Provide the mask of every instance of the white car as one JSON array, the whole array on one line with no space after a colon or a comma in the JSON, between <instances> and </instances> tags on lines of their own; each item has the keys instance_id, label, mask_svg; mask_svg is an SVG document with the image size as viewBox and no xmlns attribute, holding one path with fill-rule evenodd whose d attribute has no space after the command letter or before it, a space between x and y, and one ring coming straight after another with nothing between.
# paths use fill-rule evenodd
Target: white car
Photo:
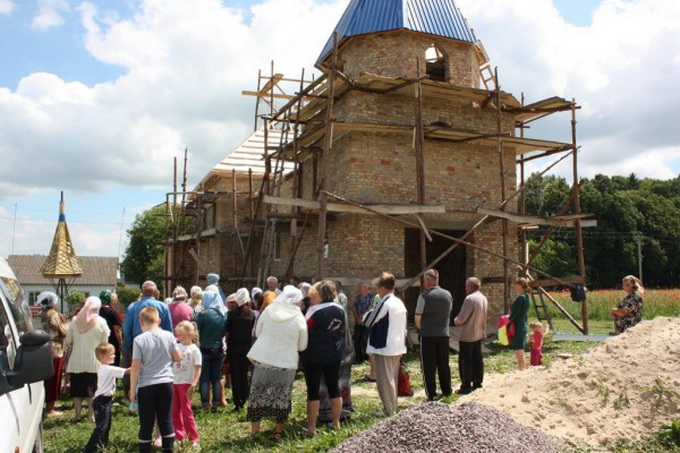
<instances>
[{"instance_id":1,"label":"white car","mask_svg":"<svg viewBox=\"0 0 680 453\"><path fill-rule=\"evenodd\" d=\"M0 257L0 428L0 452L14 453L43 452L42 431L42 416L45 394L43 380L50 378L53 373L52 357L48 334L39 330L34 330L30 317L29 308L21 288L13 272L5 260Z\"/></svg>"}]
</instances>

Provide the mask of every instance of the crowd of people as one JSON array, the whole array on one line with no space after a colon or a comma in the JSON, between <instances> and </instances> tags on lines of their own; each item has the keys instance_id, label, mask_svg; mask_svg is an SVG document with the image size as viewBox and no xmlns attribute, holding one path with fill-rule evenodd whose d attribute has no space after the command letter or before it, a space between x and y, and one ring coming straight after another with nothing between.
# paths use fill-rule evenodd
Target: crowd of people
<instances>
[{"instance_id":1,"label":"crowd of people","mask_svg":"<svg viewBox=\"0 0 680 453\"><path fill-rule=\"evenodd\" d=\"M60 415L54 405L67 387L74 404L76 423L83 419L84 402L88 400L87 418L96 425L84 451L93 452L107 445L111 424L111 407L117 379L121 379L132 410L139 416L139 452L151 451L153 445L169 452L177 440L200 446L200 436L192 408L193 393L199 391L202 410L212 413L227 405L225 396L226 374L231 388L233 411L244 411L251 426L250 439L258 438L263 418L275 421L274 438L281 437L292 408L293 385L297 372L303 370L307 391L307 436L314 436L320 422L335 430L353 411L351 393L351 366L370 360L370 372L363 380L375 382L383 409L377 416L391 416L397 411L398 385L402 357L407 351L407 308L395 292L396 279L392 274L383 273L371 283L376 294L371 294L369 283L361 283L353 300L349 302L339 282L323 281L312 284L293 280L281 289L276 277L268 277L266 288L241 289L230 295L223 294L217 274L208 274L206 287L174 288L171 298L162 301L155 282L144 282L139 299L129 305L121 317L116 295L104 290L98 297L88 297L70 322L56 308L59 301L54 292L41 293L43 328L50 334L55 374L46 384L46 416ZM439 286L439 273L432 268L423 275L423 290L415 307L415 324L419 331L420 359L426 398L431 401L453 394L450 364L450 329L453 301L451 294ZM461 384L456 393L465 395L482 387L484 379L482 344L487 337L488 304L479 279L471 277L466 280L466 297L452 324L459 327L458 367ZM544 327L540 323L526 324L530 304L528 279L518 278L515 287L517 294L510 316L515 332L511 345L520 371L526 367L525 350L530 327L531 365L541 365ZM612 313L620 332L641 320L643 285L630 275L622 283L628 295Z\"/></svg>"}]
</instances>

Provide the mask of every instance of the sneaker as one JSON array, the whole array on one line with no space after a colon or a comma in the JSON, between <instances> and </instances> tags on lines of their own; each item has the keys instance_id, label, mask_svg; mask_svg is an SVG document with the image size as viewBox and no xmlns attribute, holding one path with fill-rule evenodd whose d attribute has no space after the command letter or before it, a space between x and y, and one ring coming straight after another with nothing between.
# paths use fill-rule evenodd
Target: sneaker
<instances>
[{"instance_id":1,"label":"sneaker","mask_svg":"<svg viewBox=\"0 0 680 453\"><path fill-rule=\"evenodd\" d=\"M467 395L471 393L472 391L472 389L465 388L461 388L455 392L459 395Z\"/></svg>"},{"instance_id":2,"label":"sneaker","mask_svg":"<svg viewBox=\"0 0 680 453\"><path fill-rule=\"evenodd\" d=\"M379 418L384 418L388 416L382 411L378 411L373 413L373 416Z\"/></svg>"},{"instance_id":3,"label":"sneaker","mask_svg":"<svg viewBox=\"0 0 680 453\"><path fill-rule=\"evenodd\" d=\"M191 448L195 450L200 450L200 443L198 442L194 442L192 443L191 444Z\"/></svg>"}]
</instances>

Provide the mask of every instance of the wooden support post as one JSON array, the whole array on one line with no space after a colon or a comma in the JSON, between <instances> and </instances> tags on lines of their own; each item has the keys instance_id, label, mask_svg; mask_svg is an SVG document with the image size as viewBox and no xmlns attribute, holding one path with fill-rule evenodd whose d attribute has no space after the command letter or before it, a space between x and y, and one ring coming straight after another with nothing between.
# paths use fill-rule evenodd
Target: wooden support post
<instances>
[{"instance_id":1,"label":"wooden support post","mask_svg":"<svg viewBox=\"0 0 680 453\"><path fill-rule=\"evenodd\" d=\"M416 165L416 185L417 203L421 206L425 204L425 181L424 158L424 133L422 115L423 102L422 95L422 81L420 78L420 57L416 61L417 75L417 81L415 84L415 104L414 109L415 113L414 136L414 150ZM427 242L426 229L421 228L420 233L420 268L423 269L427 266ZM420 223L424 228L424 222L418 217ZM421 282L421 287L424 287L423 282Z\"/></svg>"},{"instance_id":2,"label":"wooden support post","mask_svg":"<svg viewBox=\"0 0 680 453\"><path fill-rule=\"evenodd\" d=\"M520 167L521 189L519 206L521 215L526 215L526 189L525 185L526 181L525 170L525 165L524 161L520 161L519 165ZM529 255L526 231L524 229L520 229L520 235L519 239L520 245L521 261L528 263ZM525 127L523 123L519 126L520 132L520 137L524 139L524 133ZM521 94L521 104L523 108L525 104L524 91ZM522 273L526 276L526 271Z\"/></svg>"},{"instance_id":3,"label":"wooden support post","mask_svg":"<svg viewBox=\"0 0 680 453\"><path fill-rule=\"evenodd\" d=\"M254 200L253 201L254 195L253 173L252 168L249 168L248 171L249 196L248 198L249 200L249 216L250 218L254 218L254 204L253 206Z\"/></svg>"},{"instance_id":4,"label":"wooden support post","mask_svg":"<svg viewBox=\"0 0 680 453\"><path fill-rule=\"evenodd\" d=\"M577 123L576 116L576 101L572 99L571 121L572 143L573 151L572 155L573 171L574 203L574 214L581 214L580 193L580 185L578 169L578 153L576 127ZM582 231L581 226L581 219L577 217L575 220L576 242L576 248L579 273L584 280L586 276ZM587 300L582 302L581 306L582 310L582 317L583 333L587 336L589 331L588 322L588 305Z\"/></svg>"},{"instance_id":5,"label":"wooden support post","mask_svg":"<svg viewBox=\"0 0 680 453\"><path fill-rule=\"evenodd\" d=\"M183 169L182 195L181 202L181 207L182 229L182 234L186 233L186 225L185 210L187 179L188 154L188 147L185 147Z\"/></svg>"},{"instance_id":6,"label":"wooden support post","mask_svg":"<svg viewBox=\"0 0 680 453\"><path fill-rule=\"evenodd\" d=\"M500 174L501 201L505 200L506 196L506 182L504 143L502 133L503 133L502 116L501 94L497 68L495 68L494 76L496 89L495 92L496 114L497 126L497 145L499 158ZM504 310L507 314L510 309L510 288L511 288L509 263L506 258L503 262L504 288ZM507 219L502 219L502 247L503 251L502 256L508 257L508 243L509 225Z\"/></svg>"},{"instance_id":7,"label":"wooden support post","mask_svg":"<svg viewBox=\"0 0 680 453\"><path fill-rule=\"evenodd\" d=\"M333 122L336 72L338 52L338 37L336 32L333 36L333 53L329 70L328 81L328 98L326 107L325 132L321 166L321 178L319 188L319 201L321 205L318 224L317 253L316 280L319 281L324 278L324 254L326 242L327 226L327 207L328 197L326 191L328 170L331 157L331 153L333 141Z\"/></svg>"},{"instance_id":8,"label":"wooden support post","mask_svg":"<svg viewBox=\"0 0 680 453\"><path fill-rule=\"evenodd\" d=\"M258 124L259 108L259 107L261 99L258 95L258 97L256 97L256 103L254 121L254 131L258 130L257 129ZM258 78L257 91L259 94L261 87L261 78L262 80L261 70L258 70Z\"/></svg>"},{"instance_id":9,"label":"wooden support post","mask_svg":"<svg viewBox=\"0 0 680 453\"><path fill-rule=\"evenodd\" d=\"M167 245L167 241L164 247L165 252L164 261L164 288L170 285L169 279L170 273L170 264L172 249L172 245ZM169 196L170 195L166 194L166 203L165 216L166 222L165 233L164 238L167 240L170 235L170 203Z\"/></svg>"}]
</instances>

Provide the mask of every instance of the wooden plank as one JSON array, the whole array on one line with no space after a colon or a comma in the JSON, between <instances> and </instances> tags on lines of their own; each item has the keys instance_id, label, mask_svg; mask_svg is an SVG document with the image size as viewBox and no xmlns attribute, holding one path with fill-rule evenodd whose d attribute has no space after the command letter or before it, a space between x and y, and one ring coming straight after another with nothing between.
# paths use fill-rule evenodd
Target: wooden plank
<instances>
[{"instance_id":1,"label":"wooden plank","mask_svg":"<svg viewBox=\"0 0 680 453\"><path fill-rule=\"evenodd\" d=\"M264 94L267 93L284 78L284 74L277 73L272 76L259 91L260 94Z\"/></svg>"},{"instance_id":2,"label":"wooden plank","mask_svg":"<svg viewBox=\"0 0 680 453\"><path fill-rule=\"evenodd\" d=\"M553 279L543 279L539 280L529 281L529 286L533 288L544 287L564 286L563 283L558 282ZM560 281L573 284L584 284L584 278L579 275L570 275L572 276L560 277Z\"/></svg>"},{"instance_id":3,"label":"wooden plank","mask_svg":"<svg viewBox=\"0 0 680 453\"><path fill-rule=\"evenodd\" d=\"M416 217L421 227L422 231L425 235L429 242L432 242L433 240L432 236L430 234L428 229L420 215L416 214Z\"/></svg>"},{"instance_id":4,"label":"wooden plank","mask_svg":"<svg viewBox=\"0 0 680 453\"><path fill-rule=\"evenodd\" d=\"M368 205L369 208L382 214L397 215L406 215L428 213L438 213L436 214L446 213L446 209L444 205L425 206L411 205ZM312 210L320 210L320 203L317 201L294 198L278 197L264 195L264 202L270 204L288 206L295 206ZM342 203L328 203L327 207L328 211L344 213L354 213L367 214L367 210Z\"/></svg>"},{"instance_id":5,"label":"wooden plank","mask_svg":"<svg viewBox=\"0 0 680 453\"><path fill-rule=\"evenodd\" d=\"M508 220L514 223L522 225L559 226L557 227L571 228L575 227L575 221L569 219L549 218L545 218L534 216L521 215L503 211L481 207L477 207L477 213ZM597 226L597 220L586 220L581 222L582 227L586 226L591 227Z\"/></svg>"}]
</instances>

